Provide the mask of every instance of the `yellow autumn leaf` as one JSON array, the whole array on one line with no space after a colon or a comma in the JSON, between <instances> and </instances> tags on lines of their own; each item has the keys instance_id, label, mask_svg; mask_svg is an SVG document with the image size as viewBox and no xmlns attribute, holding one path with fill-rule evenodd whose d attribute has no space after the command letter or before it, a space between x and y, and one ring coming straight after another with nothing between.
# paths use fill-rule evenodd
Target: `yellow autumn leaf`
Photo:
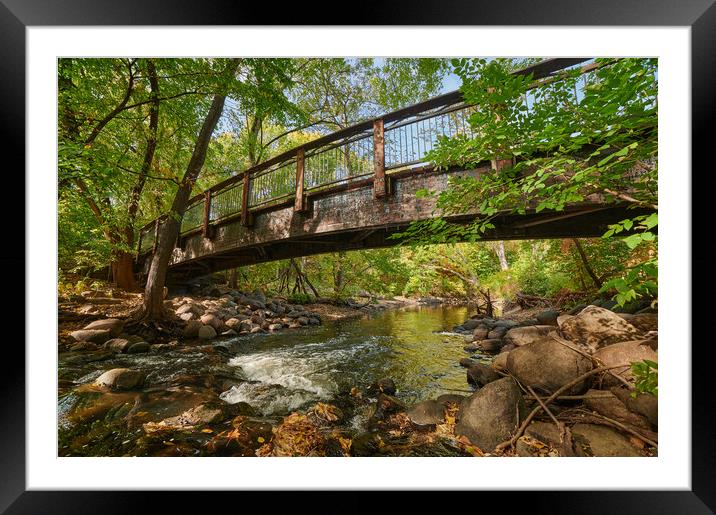
<instances>
[{"instance_id":1,"label":"yellow autumn leaf","mask_svg":"<svg viewBox=\"0 0 716 515\"><path fill-rule=\"evenodd\" d=\"M265 441L266 440L262 437L260 436L257 438L257 442L260 443L264 443Z\"/></svg>"},{"instance_id":2,"label":"yellow autumn leaf","mask_svg":"<svg viewBox=\"0 0 716 515\"><path fill-rule=\"evenodd\" d=\"M209 428L205 428L200 431L203 433L213 433L213 430Z\"/></svg>"}]
</instances>

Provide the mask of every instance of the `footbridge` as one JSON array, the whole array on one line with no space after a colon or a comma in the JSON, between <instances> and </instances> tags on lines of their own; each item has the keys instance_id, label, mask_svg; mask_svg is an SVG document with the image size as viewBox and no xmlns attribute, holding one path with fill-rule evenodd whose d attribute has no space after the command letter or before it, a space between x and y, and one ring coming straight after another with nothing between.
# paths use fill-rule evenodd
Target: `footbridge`
<instances>
[{"instance_id":1,"label":"footbridge","mask_svg":"<svg viewBox=\"0 0 716 515\"><path fill-rule=\"evenodd\" d=\"M399 241L388 238L414 221L438 216L434 196L419 195L420 190L440 191L446 189L450 178L467 175L475 177L508 164L503 162L483 162L472 168L436 169L424 158L442 136L453 137L459 134L474 136L467 118L477 107L466 104L460 92L455 91L327 135L248 169L190 199L170 263L170 277L189 277L256 263L342 250L368 249L396 245ZM506 214L493 220L495 227L483 236L485 240L591 237L603 235L607 225L637 214L623 205L605 202L598 195L557 212L537 212L529 207L523 215ZM549 80L566 68L579 67L585 74L599 66L589 58L547 59L515 73L532 74L534 79ZM147 273L163 217L144 226L139 232L136 267L140 277ZM447 218L454 222L468 223L480 215L476 209Z\"/></svg>"}]
</instances>

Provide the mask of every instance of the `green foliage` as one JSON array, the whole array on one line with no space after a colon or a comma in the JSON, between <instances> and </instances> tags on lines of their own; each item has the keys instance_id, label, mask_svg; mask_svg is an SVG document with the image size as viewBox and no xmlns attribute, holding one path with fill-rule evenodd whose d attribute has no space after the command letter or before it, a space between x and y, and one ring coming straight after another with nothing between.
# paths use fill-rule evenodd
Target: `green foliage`
<instances>
[{"instance_id":1,"label":"green foliage","mask_svg":"<svg viewBox=\"0 0 716 515\"><path fill-rule=\"evenodd\" d=\"M633 362L630 367L635 378L635 391L630 395L634 398L636 398L638 393L648 393L657 396L658 394L658 365L656 362L649 360L644 360L640 362Z\"/></svg>"},{"instance_id":2,"label":"green foliage","mask_svg":"<svg viewBox=\"0 0 716 515\"><path fill-rule=\"evenodd\" d=\"M298 304L307 304L313 301L312 297L310 295L300 292L296 292L298 293L293 293L287 296L287 300L291 303Z\"/></svg>"}]
</instances>

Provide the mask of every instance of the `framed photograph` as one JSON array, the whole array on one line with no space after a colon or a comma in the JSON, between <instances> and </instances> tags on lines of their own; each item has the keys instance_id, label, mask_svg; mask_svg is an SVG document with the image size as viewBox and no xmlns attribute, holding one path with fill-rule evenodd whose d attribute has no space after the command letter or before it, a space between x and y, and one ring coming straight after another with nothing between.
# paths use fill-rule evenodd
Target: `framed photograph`
<instances>
[{"instance_id":1,"label":"framed photograph","mask_svg":"<svg viewBox=\"0 0 716 515\"><path fill-rule=\"evenodd\" d=\"M246 5L180 5L169 1L123 4L3 0L0 9L3 132L6 151L20 160L6 175L24 195L27 224L7 224L6 271L25 270L25 347L7 340L7 368L0 376L5 407L0 442L0 509L16 513L115 512L153 491L169 509L188 509L187 490L203 496L265 490L458 490L498 496L506 489L538 510L553 513L711 513L716 503L710 471L714 452L709 414L714 409L704 345L694 345L692 320L705 306L692 300L692 274L711 264L692 251L693 223L709 219L691 212L709 203L692 200L692 168L708 169L706 136L714 110L716 8L710 0L677 3L608 1L586 7L572 2L406 5L363 7L349 26Z\"/></svg>"}]
</instances>

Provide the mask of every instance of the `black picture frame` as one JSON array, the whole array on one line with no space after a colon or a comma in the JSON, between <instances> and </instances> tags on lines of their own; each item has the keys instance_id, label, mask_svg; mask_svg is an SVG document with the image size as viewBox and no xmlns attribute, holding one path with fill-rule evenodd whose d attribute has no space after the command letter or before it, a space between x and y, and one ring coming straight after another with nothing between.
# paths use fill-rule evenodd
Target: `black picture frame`
<instances>
[{"instance_id":1,"label":"black picture frame","mask_svg":"<svg viewBox=\"0 0 716 515\"><path fill-rule=\"evenodd\" d=\"M418 3L403 0L391 2L364 2L350 17L352 24L387 25L426 25L691 26L692 116L692 169L706 172L714 168L709 155L713 145L708 132L716 107L716 7L713 0L605 0L597 1L555 0L548 2L517 1L485 2L423 0ZM298 4L280 7L256 2L232 1L191 2L187 1L84 0L0 0L0 121L5 163L15 156L14 166L6 165L3 178L12 198L21 205L13 212L24 213L23 199L32 193L24 190L25 85L25 29L29 26L100 25L232 25L334 24L337 20L319 20L315 13L335 13L338 4ZM600 491L510 492L508 504L526 502L534 513L710 513L716 508L716 490L712 476L716 452L710 421L716 402L707 382L714 372L707 354L711 341L692 346L692 491ZM6 359L0 378L1 413L0 418L0 509L12 513L112 513L149 505L146 498L151 492L25 491L25 386L33 379L25 376L25 353L21 345L4 342ZM0 258L5 273L25 269L25 225L16 218L5 229L5 237L14 244ZM198 498L189 492L152 492L164 511L186 512ZM241 506L249 506L266 494L203 492L198 497L211 496L211 506L241 498ZM708 203L692 200L693 235L702 219ZM271 495L271 509L302 502L303 493L295 492L287 500ZM692 252L692 269L709 270L710 254ZM504 492L479 492L479 503L486 507L490 497L504 505ZM705 314L706 305L693 300L692 321ZM682 344L687 349L693 337L685 332ZM684 180L694 181L689 169L684 170ZM339 506L351 506L351 500L344 499ZM420 502L424 494L415 492L415 499ZM30 323L30 313L25 313L26 323ZM18 284L14 292L24 291Z\"/></svg>"}]
</instances>

